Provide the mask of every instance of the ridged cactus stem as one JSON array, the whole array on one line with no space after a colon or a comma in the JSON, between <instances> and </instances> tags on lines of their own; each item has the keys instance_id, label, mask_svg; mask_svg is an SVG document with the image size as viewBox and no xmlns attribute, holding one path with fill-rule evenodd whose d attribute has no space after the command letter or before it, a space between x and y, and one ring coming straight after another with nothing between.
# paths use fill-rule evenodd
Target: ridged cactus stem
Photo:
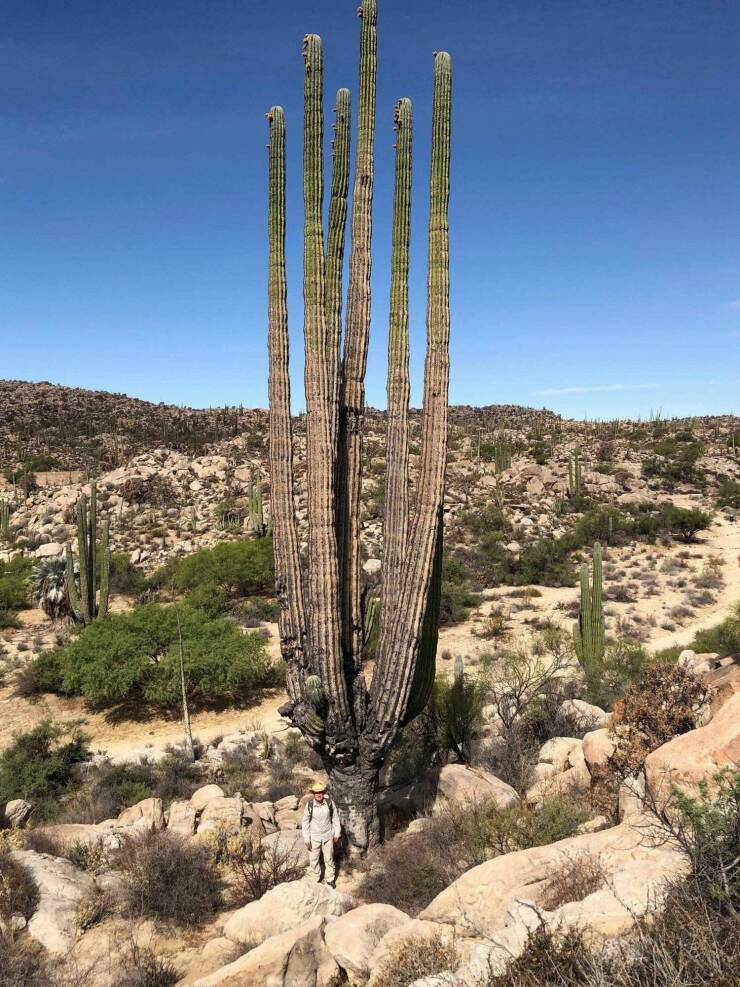
<instances>
[{"instance_id":1,"label":"ridged cactus stem","mask_svg":"<svg viewBox=\"0 0 740 987\"><path fill-rule=\"evenodd\" d=\"M409 517L408 472L408 409L410 396L408 323L409 319L409 258L412 180L412 103L404 97L396 105L394 115L396 135L396 158L389 317L387 396L386 490L385 497L382 579L385 597L391 599L397 592L406 555Z\"/></svg>"},{"instance_id":2,"label":"ridged cactus stem","mask_svg":"<svg viewBox=\"0 0 740 987\"><path fill-rule=\"evenodd\" d=\"M332 445L336 448L337 408L340 382L339 377L340 354L342 330L342 282L347 220L350 162L351 112L351 98L349 90L343 88L338 91L336 98L334 132L332 143L332 180L328 218L325 279L325 309L327 340L328 381L332 395Z\"/></svg>"},{"instance_id":3,"label":"ridged cactus stem","mask_svg":"<svg viewBox=\"0 0 740 987\"><path fill-rule=\"evenodd\" d=\"M450 314L449 297L449 216L451 117L451 59L447 53L440 52L435 55L430 194L428 266L427 337L420 465L415 514L409 535L407 561L392 610L386 622L371 689L372 721L368 726L369 739L386 733L385 723L402 722L411 703L411 689L418 657L421 635L433 589L434 560L440 541L440 526L444 500L447 446Z\"/></svg>"},{"instance_id":4,"label":"ridged cactus stem","mask_svg":"<svg viewBox=\"0 0 740 987\"><path fill-rule=\"evenodd\" d=\"M336 530L334 526L334 460L332 400L335 394L327 373L327 331L325 315L325 266L322 217L323 193L323 56L321 40L317 35L306 35L304 46L304 309L307 475L308 501L308 590L311 606L308 616L308 632L314 671L320 675L338 721L336 729L351 730L352 720L344 675L340 639L340 620Z\"/></svg>"},{"instance_id":5,"label":"ridged cactus stem","mask_svg":"<svg viewBox=\"0 0 740 987\"><path fill-rule=\"evenodd\" d=\"M10 505L4 500L0 502L0 536L4 540L8 541L10 533Z\"/></svg>"},{"instance_id":6,"label":"ridged cactus stem","mask_svg":"<svg viewBox=\"0 0 740 987\"><path fill-rule=\"evenodd\" d=\"M585 564L581 567L580 578L580 593L581 597L579 619L574 628L574 641L576 652L585 674L587 683L592 690L598 686L605 647L605 626L603 608L603 582L602 567L603 555L601 545L595 542L593 553L592 575L589 580L589 567Z\"/></svg>"},{"instance_id":7,"label":"ridged cactus stem","mask_svg":"<svg viewBox=\"0 0 740 987\"><path fill-rule=\"evenodd\" d=\"M109 526L107 520L102 526L102 563L100 567L100 595L98 601L97 518L97 487L92 483L89 503L84 493L78 498L76 510L77 524L77 558L79 574L79 591L75 577L71 546L66 547L66 581L68 597L75 617L87 625L99 617L106 617L108 608L111 556L109 542Z\"/></svg>"},{"instance_id":8,"label":"ridged cactus stem","mask_svg":"<svg viewBox=\"0 0 740 987\"><path fill-rule=\"evenodd\" d=\"M74 565L71 544L66 544L66 584L67 594L72 612L76 620L83 621L83 610L80 595L77 589L77 583L74 571Z\"/></svg>"},{"instance_id":9,"label":"ridged cactus stem","mask_svg":"<svg viewBox=\"0 0 740 987\"><path fill-rule=\"evenodd\" d=\"M103 555L103 560L100 575L100 582L99 601L97 611L98 618L106 618L108 611L110 576L111 554L109 540L109 524L106 520L102 525L101 547Z\"/></svg>"},{"instance_id":10,"label":"ridged cactus stem","mask_svg":"<svg viewBox=\"0 0 740 987\"><path fill-rule=\"evenodd\" d=\"M88 524L87 499L83 493L79 498L77 504L77 537L80 598L82 619L85 624L89 624L94 616L90 611L89 603L90 597L90 582L92 577L89 571L89 550L87 540Z\"/></svg>"},{"instance_id":11,"label":"ridged cactus stem","mask_svg":"<svg viewBox=\"0 0 740 987\"><path fill-rule=\"evenodd\" d=\"M87 539L88 545L88 609L92 620L95 618L97 612L96 608L97 554L97 492L95 482L90 483L90 496Z\"/></svg>"},{"instance_id":12,"label":"ridged cactus stem","mask_svg":"<svg viewBox=\"0 0 740 987\"><path fill-rule=\"evenodd\" d=\"M268 302L269 397L271 513L276 591L279 607L279 628L282 655L286 663L288 692L294 703L302 698L302 684L306 674L307 662L305 650L305 617L297 529L294 507L294 485L287 293L285 238L286 234L286 136L284 110L276 105L267 115L269 126L268 229L269 249Z\"/></svg>"},{"instance_id":13,"label":"ridged cactus stem","mask_svg":"<svg viewBox=\"0 0 740 987\"><path fill-rule=\"evenodd\" d=\"M376 107L377 47L377 0L363 0L358 12L361 20L358 119L358 128L352 208L349 280L339 407L337 467L337 522L342 600L342 647L350 662L359 673L362 649L362 623L360 569L360 518L365 387L371 304L370 278L371 272L372 209L374 182L374 146ZM361 686L361 675L356 682Z\"/></svg>"},{"instance_id":14,"label":"ridged cactus stem","mask_svg":"<svg viewBox=\"0 0 740 987\"><path fill-rule=\"evenodd\" d=\"M258 471L256 478L250 481L248 500L248 507L250 523L254 534L258 538L263 537L265 533L264 514L262 484L261 475Z\"/></svg>"}]
</instances>

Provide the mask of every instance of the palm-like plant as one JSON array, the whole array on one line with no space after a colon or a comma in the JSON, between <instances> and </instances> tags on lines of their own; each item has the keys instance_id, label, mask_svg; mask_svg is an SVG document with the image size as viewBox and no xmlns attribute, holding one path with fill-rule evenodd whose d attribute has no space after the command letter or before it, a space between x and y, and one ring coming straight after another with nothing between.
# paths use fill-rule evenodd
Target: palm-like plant
<instances>
[{"instance_id":1,"label":"palm-like plant","mask_svg":"<svg viewBox=\"0 0 740 987\"><path fill-rule=\"evenodd\" d=\"M59 556L42 560L34 568L29 578L29 582L35 598L43 610L51 619L56 620L68 617L72 613L66 583L66 563L63 556Z\"/></svg>"}]
</instances>

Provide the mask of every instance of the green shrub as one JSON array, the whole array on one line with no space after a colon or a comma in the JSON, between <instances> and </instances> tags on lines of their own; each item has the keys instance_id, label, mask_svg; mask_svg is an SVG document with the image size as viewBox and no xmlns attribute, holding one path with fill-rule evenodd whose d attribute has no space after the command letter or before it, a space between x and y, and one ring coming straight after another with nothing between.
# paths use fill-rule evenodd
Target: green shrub
<instances>
[{"instance_id":1,"label":"green shrub","mask_svg":"<svg viewBox=\"0 0 740 987\"><path fill-rule=\"evenodd\" d=\"M740 510L740 482L727 479L721 482L719 486L717 504L721 508L729 508L735 510Z\"/></svg>"},{"instance_id":2,"label":"green shrub","mask_svg":"<svg viewBox=\"0 0 740 987\"><path fill-rule=\"evenodd\" d=\"M220 903L222 883L211 853L202 845L163 831L149 833L125 842L114 858L114 863L122 875L122 890L124 903L130 914L136 917L147 917L189 926L198 925L211 916Z\"/></svg>"},{"instance_id":3,"label":"green shrub","mask_svg":"<svg viewBox=\"0 0 740 987\"><path fill-rule=\"evenodd\" d=\"M711 523L711 516L701 510L684 508L671 505L664 510L664 523L667 530L672 534L687 542L692 541L698 531L708 528Z\"/></svg>"},{"instance_id":4,"label":"green shrub","mask_svg":"<svg viewBox=\"0 0 740 987\"><path fill-rule=\"evenodd\" d=\"M468 579L468 573L460 559L453 555L445 554L443 562L443 575L439 622L441 626L451 625L465 621L469 617L470 609L478 605L480 601L479 596L472 591Z\"/></svg>"},{"instance_id":5,"label":"green shrub","mask_svg":"<svg viewBox=\"0 0 740 987\"><path fill-rule=\"evenodd\" d=\"M233 614L234 618L243 626L250 627L257 627L264 623L276 623L279 616L279 604L275 600L262 597L254 597L235 607Z\"/></svg>"},{"instance_id":6,"label":"green shrub","mask_svg":"<svg viewBox=\"0 0 740 987\"><path fill-rule=\"evenodd\" d=\"M509 555L502 578L503 583L514 586L533 585L556 586L572 586L575 582L575 570L570 558L570 545L565 539L544 538L524 546L518 558Z\"/></svg>"},{"instance_id":7,"label":"green shrub","mask_svg":"<svg viewBox=\"0 0 740 987\"><path fill-rule=\"evenodd\" d=\"M28 585L27 581L32 569L32 564L30 559L18 557L8 562L0 561L0 611L11 611L21 609L28 605Z\"/></svg>"},{"instance_id":8,"label":"green shrub","mask_svg":"<svg viewBox=\"0 0 740 987\"><path fill-rule=\"evenodd\" d=\"M667 439L655 443L653 447L654 455L645 459L642 464L642 474L647 478L656 478L670 483L675 482L695 482L702 477L696 465L703 452L702 446L698 443L680 444L671 439Z\"/></svg>"},{"instance_id":9,"label":"green shrub","mask_svg":"<svg viewBox=\"0 0 740 987\"><path fill-rule=\"evenodd\" d=\"M175 608L149 604L124 614L114 614L83 629L76 640L56 652L43 654L32 667L32 673L40 683L55 685L65 694L78 694L97 704L144 703L171 709L178 708L181 700L177 614ZM185 607L180 609L186 679L190 701L194 707L225 703L243 702L253 697L256 691L279 681L279 671L271 666L262 638L256 634L243 634L235 624L223 619L211 619L201 610Z\"/></svg>"},{"instance_id":10,"label":"green shrub","mask_svg":"<svg viewBox=\"0 0 740 987\"><path fill-rule=\"evenodd\" d=\"M272 590L274 586L272 539L267 537L220 544L211 549L205 549L185 558L176 560L156 572L150 579L150 585L155 588L171 586L182 592L190 591L207 584L220 587L233 597L240 597Z\"/></svg>"},{"instance_id":11,"label":"green shrub","mask_svg":"<svg viewBox=\"0 0 740 987\"><path fill-rule=\"evenodd\" d=\"M77 724L55 724L47 720L27 732L14 735L13 743L0 755L0 802L5 802L18 798L28 799L36 804L37 813L43 817L53 814L57 807L55 802L75 787L74 767L90 758L87 736L79 730Z\"/></svg>"},{"instance_id":12,"label":"green shrub","mask_svg":"<svg viewBox=\"0 0 740 987\"><path fill-rule=\"evenodd\" d=\"M143 572L134 564L127 553L113 552L111 556L109 583L111 593L133 596L143 592L146 587L146 578ZM102 553L98 553L99 565L102 565Z\"/></svg>"},{"instance_id":13,"label":"green shrub","mask_svg":"<svg viewBox=\"0 0 740 987\"><path fill-rule=\"evenodd\" d=\"M432 696L429 704L428 713L435 725L440 750L453 753L460 760L467 763L470 759L474 740L482 721L482 709L485 699L485 685L476 678L466 677L461 666L451 681L443 677L438 677L434 684Z\"/></svg>"},{"instance_id":14,"label":"green shrub","mask_svg":"<svg viewBox=\"0 0 740 987\"><path fill-rule=\"evenodd\" d=\"M716 653L724 655L740 651L740 604L736 604L727 618L714 626L697 632L691 643L686 647L698 653ZM656 654L656 660L674 663L685 646L675 646L662 650Z\"/></svg>"}]
</instances>

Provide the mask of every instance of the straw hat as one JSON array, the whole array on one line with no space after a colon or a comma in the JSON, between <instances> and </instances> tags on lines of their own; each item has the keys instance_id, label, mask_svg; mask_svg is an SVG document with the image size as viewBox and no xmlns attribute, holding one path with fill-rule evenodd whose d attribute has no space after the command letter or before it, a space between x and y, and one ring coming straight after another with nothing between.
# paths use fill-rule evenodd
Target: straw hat
<instances>
[{"instance_id":1,"label":"straw hat","mask_svg":"<svg viewBox=\"0 0 740 987\"><path fill-rule=\"evenodd\" d=\"M326 792L327 788L326 784L319 781L315 781L310 787L310 791L315 794L320 793Z\"/></svg>"}]
</instances>

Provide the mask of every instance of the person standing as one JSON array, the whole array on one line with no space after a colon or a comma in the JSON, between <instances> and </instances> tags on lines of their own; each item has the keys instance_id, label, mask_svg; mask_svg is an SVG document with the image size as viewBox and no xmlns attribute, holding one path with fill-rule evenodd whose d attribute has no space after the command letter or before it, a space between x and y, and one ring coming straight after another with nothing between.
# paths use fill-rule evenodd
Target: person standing
<instances>
[{"instance_id":1,"label":"person standing","mask_svg":"<svg viewBox=\"0 0 740 987\"><path fill-rule=\"evenodd\" d=\"M334 852L341 835L341 825L338 812L333 802L326 794L327 786L320 782L315 782L311 787L311 798L305 806L302 822L302 833L305 844L309 851L310 866L318 883L322 881L321 863L323 858L325 884L335 887L335 873Z\"/></svg>"}]
</instances>

